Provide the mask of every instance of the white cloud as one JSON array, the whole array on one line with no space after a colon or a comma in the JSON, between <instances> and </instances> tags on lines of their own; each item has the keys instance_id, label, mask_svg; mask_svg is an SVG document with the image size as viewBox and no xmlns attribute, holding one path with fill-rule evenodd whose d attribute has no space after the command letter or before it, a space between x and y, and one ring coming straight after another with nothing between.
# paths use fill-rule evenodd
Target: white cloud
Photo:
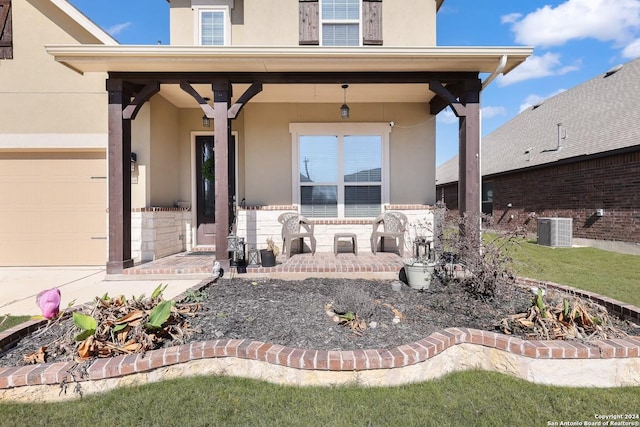
<instances>
[{"instance_id":1,"label":"white cloud","mask_svg":"<svg viewBox=\"0 0 640 427\"><path fill-rule=\"evenodd\" d=\"M540 103L545 100L561 93L567 89L560 89L547 96L542 96L535 94L528 95L520 106L519 109L519 113Z\"/></svg>"},{"instance_id":2,"label":"white cloud","mask_svg":"<svg viewBox=\"0 0 640 427\"><path fill-rule=\"evenodd\" d=\"M451 110L450 108L446 108L446 109L442 111L436 116L437 120L437 122L444 124L449 124L458 123L458 119L455 115Z\"/></svg>"},{"instance_id":3,"label":"white cloud","mask_svg":"<svg viewBox=\"0 0 640 427\"><path fill-rule=\"evenodd\" d=\"M518 21L522 17L522 13L512 13L507 15L503 15L501 18L501 23L506 24L512 24Z\"/></svg>"},{"instance_id":4,"label":"white cloud","mask_svg":"<svg viewBox=\"0 0 640 427\"><path fill-rule=\"evenodd\" d=\"M496 81L499 86L507 86L521 81L555 75L562 75L580 69L580 62L567 66L562 66L560 59L560 54L548 52L541 56L531 55L524 63L520 65L508 74L499 76Z\"/></svg>"},{"instance_id":5,"label":"white cloud","mask_svg":"<svg viewBox=\"0 0 640 427\"><path fill-rule=\"evenodd\" d=\"M119 34L124 30L134 24L131 22L124 22L126 23L117 24L110 27L106 29L106 32L112 36L115 36Z\"/></svg>"},{"instance_id":6,"label":"white cloud","mask_svg":"<svg viewBox=\"0 0 640 427\"><path fill-rule=\"evenodd\" d=\"M636 37L640 28L640 0L567 0L554 8L547 5L521 18L514 15L506 15L502 18L504 23L512 23L511 28L515 35L516 42L524 44L545 47L562 45L571 40L591 38L601 41L613 42L620 47Z\"/></svg>"},{"instance_id":7,"label":"white cloud","mask_svg":"<svg viewBox=\"0 0 640 427\"><path fill-rule=\"evenodd\" d=\"M506 116L507 113L505 108L501 106L497 107L490 106L486 106L481 108L482 116L483 119L489 119L498 116Z\"/></svg>"},{"instance_id":8,"label":"white cloud","mask_svg":"<svg viewBox=\"0 0 640 427\"><path fill-rule=\"evenodd\" d=\"M629 44L623 49L622 53L623 57L631 59L634 59L640 57L640 38L635 40Z\"/></svg>"},{"instance_id":9,"label":"white cloud","mask_svg":"<svg viewBox=\"0 0 640 427\"><path fill-rule=\"evenodd\" d=\"M441 112L437 116L437 122L446 125L454 124L458 124L459 120L457 116L456 117L449 107ZM488 106L481 108L482 113L482 119L489 119L501 115L507 116L506 108L502 107L496 107Z\"/></svg>"}]
</instances>

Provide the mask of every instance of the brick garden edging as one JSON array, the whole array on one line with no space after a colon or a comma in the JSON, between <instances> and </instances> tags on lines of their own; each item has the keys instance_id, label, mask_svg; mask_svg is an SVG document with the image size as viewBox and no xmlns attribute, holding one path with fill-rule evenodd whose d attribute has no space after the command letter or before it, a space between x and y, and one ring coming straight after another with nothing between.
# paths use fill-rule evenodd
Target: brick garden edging
<instances>
[{"instance_id":1,"label":"brick garden edging","mask_svg":"<svg viewBox=\"0 0 640 427\"><path fill-rule=\"evenodd\" d=\"M435 379L455 371L480 369L505 373L536 383L563 386L592 387L640 386L640 337L592 341L587 344L573 341L542 341L526 340L497 333L466 328L449 328L412 343L389 349L335 351L291 348L280 345L247 340L220 340L199 342L136 354L96 360L81 366L73 362L49 363L16 367L0 368L0 400L50 401L79 397L72 391L78 384L83 394L100 392L127 385L135 385L190 375L232 375L291 385L323 385L356 384L367 386L390 386ZM517 279L523 285L541 285L569 291L598 302L617 315L640 321L640 309L602 296L552 283L529 279ZM31 321L0 333L0 348L5 348L39 326L42 321ZM204 282L191 290L203 289L209 284ZM67 384L69 391L62 393L60 384Z\"/></svg>"}]
</instances>

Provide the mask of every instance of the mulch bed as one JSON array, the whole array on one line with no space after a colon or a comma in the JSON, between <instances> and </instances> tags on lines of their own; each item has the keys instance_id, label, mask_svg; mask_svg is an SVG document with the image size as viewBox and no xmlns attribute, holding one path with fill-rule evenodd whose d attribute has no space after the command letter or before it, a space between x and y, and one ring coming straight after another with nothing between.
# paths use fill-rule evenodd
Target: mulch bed
<instances>
[{"instance_id":1,"label":"mulch bed","mask_svg":"<svg viewBox=\"0 0 640 427\"><path fill-rule=\"evenodd\" d=\"M188 324L184 329L185 335L178 339L164 341L164 347L188 342L221 339L247 339L306 349L343 350L389 348L417 341L437 331L450 327L465 327L500 332L500 323L505 317L527 311L532 305L533 295L529 289L517 286L501 289L497 297L489 299L474 297L460 285L435 282L427 291L414 290L403 284L400 291L392 290L392 281L316 278L296 281L232 278L212 283L199 292L188 292L186 302L197 305L196 315L187 319ZM25 364L24 356L46 345L50 351L46 362L73 360L73 342L59 342L62 336L73 336L74 325L71 320L56 321L47 328L21 340L17 346L0 356L0 366L15 366ZM609 338L640 334L637 325L610 316L611 325L603 332ZM559 291L548 290L544 300L550 306L560 304L567 295ZM349 322L338 316L354 311L358 316L354 322ZM531 338L525 331L512 331L513 335Z\"/></svg>"}]
</instances>

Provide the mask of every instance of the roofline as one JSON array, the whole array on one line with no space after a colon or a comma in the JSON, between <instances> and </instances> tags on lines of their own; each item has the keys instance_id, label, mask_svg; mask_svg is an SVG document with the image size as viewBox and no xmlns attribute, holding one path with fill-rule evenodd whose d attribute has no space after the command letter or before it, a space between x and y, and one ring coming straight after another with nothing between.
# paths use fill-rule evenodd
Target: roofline
<instances>
[{"instance_id":1,"label":"roofline","mask_svg":"<svg viewBox=\"0 0 640 427\"><path fill-rule=\"evenodd\" d=\"M103 71L148 71L155 67L154 71L180 71L186 67L192 67L194 71L198 71L197 67L211 67L212 63L220 64L224 62L235 71L269 72L282 70L286 65L294 66L290 71L346 71L375 69L379 71L469 71L493 73L504 56L508 58L503 73L507 73L525 61L533 52L533 47L370 47L314 47L284 46L269 47L263 46L216 46L136 45L49 45L45 46L46 51L58 61L80 72ZM127 69L114 68L126 65ZM455 65L445 65L444 61Z\"/></svg>"},{"instance_id":2,"label":"roofline","mask_svg":"<svg viewBox=\"0 0 640 427\"><path fill-rule=\"evenodd\" d=\"M521 168L492 173L492 174L481 175L481 179L489 179L516 173L526 172L543 169L549 167L556 166L560 166L573 163L624 154L632 153L640 151L640 145L636 145L590 154L585 154L568 158L561 159L556 161L539 164ZM458 184L459 180L460 179L441 183L436 182L436 187L439 186Z\"/></svg>"},{"instance_id":3,"label":"roofline","mask_svg":"<svg viewBox=\"0 0 640 427\"><path fill-rule=\"evenodd\" d=\"M119 45L118 41L106 32L85 15L78 9L72 5L66 0L48 0L53 4L98 40L106 45Z\"/></svg>"}]
</instances>

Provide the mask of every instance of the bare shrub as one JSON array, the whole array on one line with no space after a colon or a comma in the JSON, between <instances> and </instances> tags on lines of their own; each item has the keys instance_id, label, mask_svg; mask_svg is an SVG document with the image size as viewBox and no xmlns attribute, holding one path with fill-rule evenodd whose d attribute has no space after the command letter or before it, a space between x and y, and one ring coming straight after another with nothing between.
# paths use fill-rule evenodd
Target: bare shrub
<instances>
[{"instance_id":1,"label":"bare shrub","mask_svg":"<svg viewBox=\"0 0 640 427\"><path fill-rule=\"evenodd\" d=\"M359 318L367 321L372 318L376 310L376 306L371 295L362 288L361 287L347 286L342 286L338 288L332 307L334 311L339 314L343 314L350 313L357 314Z\"/></svg>"},{"instance_id":2,"label":"bare shrub","mask_svg":"<svg viewBox=\"0 0 640 427\"><path fill-rule=\"evenodd\" d=\"M492 238L482 237L481 224L489 227L491 223L491 217L479 214L466 214L458 219L457 224L444 234L444 252L441 258L440 275L441 280L448 281L456 281L463 285L474 296L482 298L493 298L502 287L514 285L516 275L511 271L512 260L507 250L510 245L517 244L517 240L524 235L520 229L507 232L497 233L497 236ZM455 270L456 265L459 269Z\"/></svg>"}]
</instances>

